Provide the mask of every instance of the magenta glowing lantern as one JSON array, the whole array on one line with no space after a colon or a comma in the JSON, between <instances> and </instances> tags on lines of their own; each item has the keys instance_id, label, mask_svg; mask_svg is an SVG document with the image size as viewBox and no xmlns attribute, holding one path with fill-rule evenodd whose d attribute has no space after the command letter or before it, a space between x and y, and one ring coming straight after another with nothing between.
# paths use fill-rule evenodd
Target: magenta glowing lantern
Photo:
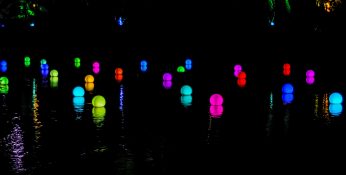
<instances>
[{"instance_id":1,"label":"magenta glowing lantern","mask_svg":"<svg viewBox=\"0 0 346 175\"><path fill-rule=\"evenodd\" d=\"M213 94L210 98L210 104L213 105L222 105L223 103L223 97L219 94Z\"/></svg>"},{"instance_id":2,"label":"magenta glowing lantern","mask_svg":"<svg viewBox=\"0 0 346 175\"><path fill-rule=\"evenodd\" d=\"M313 77L308 77L306 78L306 82L309 86L310 85L314 84L315 80L315 78Z\"/></svg>"},{"instance_id":3,"label":"magenta glowing lantern","mask_svg":"<svg viewBox=\"0 0 346 175\"><path fill-rule=\"evenodd\" d=\"M210 112L210 117L216 119L221 117L223 113L223 111L224 109L222 105L211 105L210 107L209 114Z\"/></svg>"},{"instance_id":4,"label":"magenta glowing lantern","mask_svg":"<svg viewBox=\"0 0 346 175\"><path fill-rule=\"evenodd\" d=\"M168 73L164 73L163 76L163 80L166 81L171 81L172 79L172 74Z\"/></svg>"},{"instance_id":5,"label":"magenta glowing lantern","mask_svg":"<svg viewBox=\"0 0 346 175\"><path fill-rule=\"evenodd\" d=\"M307 70L306 75L306 77L314 77L315 76L315 72L312 70Z\"/></svg>"}]
</instances>

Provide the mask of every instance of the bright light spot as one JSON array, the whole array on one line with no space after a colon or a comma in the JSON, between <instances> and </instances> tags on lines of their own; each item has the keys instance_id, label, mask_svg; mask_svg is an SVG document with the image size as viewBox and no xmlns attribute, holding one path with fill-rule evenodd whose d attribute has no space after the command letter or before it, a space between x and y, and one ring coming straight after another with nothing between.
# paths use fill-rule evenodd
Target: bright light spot
<instances>
[{"instance_id":1,"label":"bright light spot","mask_svg":"<svg viewBox=\"0 0 346 175\"><path fill-rule=\"evenodd\" d=\"M121 68L116 68L115 70L115 74L119 75L123 74L123 69Z\"/></svg>"},{"instance_id":2,"label":"bright light spot","mask_svg":"<svg viewBox=\"0 0 346 175\"><path fill-rule=\"evenodd\" d=\"M43 69L42 68L41 73L43 77L47 77L49 73L49 70L47 69Z\"/></svg>"},{"instance_id":3,"label":"bright light spot","mask_svg":"<svg viewBox=\"0 0 346 175\"><path fill-rule=\"evenodd\" d=\"M190 59L186 59L185 64L187 65L191 65L192 64L192 60Z\"/></svg>"},{"instance_id":4,"label":"bright light spot","mask_svg":"<svg viewBox=\"0 0 346 175\"><path fill-rule=\"evenodd\" d=\"M95 74L99 74L100 70L100 68L98 67L93 67L93 71Z\"/></svg>"},{"instance_id":5,"label":"bright light spot","mask_svg":"<svg viewBox=\"0 0 346 175\"><path fill-rule=\"evenodd\" d=\"M41 59L40 64L43 65L43 64L47 64L47 63L46 59Z\"/></svg>"},{"instance_id":6,"label":"bright light spot","mask_svg":"<svg viewBox=\"0 0 346 175\"><path fill-rule=\"evenodd\" d=\"M307 70L306 75L306 77L314 77L315 76L315 72L312 70Z\"/></svg>"},{"instance_id":7,"label":"bright light spot","mask_svg":"<svg viewBox=\"0 0 346 175\"><path fill-rule=\"evenodd\" d=\"M192 69L192 65L190 64L186 64L188 65L185 65L186 70L191 70Z\"/></svg>"},{"instance_id":8,"label":"bright light spot","mask_svg":"<svg viewBox=\"0 0 346 175\"><path fill-rule=\"evenodd\" d=\"M35 25L35 23L33 21L31 24L30 22L30 27L34 27Z\"/></svg>"},{"instance_id":9,"label":"bright light spot","mask_svg":"<svg viewBox=\"0 0 346 175\"><path fill-rule=\"evenodd\" d=\"M177 72L180 73L184 73L185 72L185 68L183 66L179 66L177 69Z\"/></svg>"},{"instance_id":10,"label":"bright light spot","mask_svg":"<svg viewBox=\"0 0 346 175\"><path fill-rule=\"evenodd\" d=\"M234 67L234 71L240 73L242 70L242 66L240 64L236 64Z\"/></svg>"},{"instance_id":11,"label":"bright light spot","mask_svg":"<svg viewBox=\"0 0 346 175\"><path fill-rule=\"evenodd\" d=\"M218 94L215 94L211 95L211 96L209 100L211 105L222 105L223 103L223 99L222 95Z\"/></svg>"},{"instance_id":12,"label":"bright light spot","mask_svg":"<svg viewBox=\"0 0 346 175\"><path fill-rule=\"evenodd\" d=\"M286 76L290 76L291 72L290 69L284 69L283 71L283 75Z\"/></svg>"},{"instance_id":13,"label":"bright light spot","mask_svg":"<svg viewBox=\"0 0 346 175\"><path fill-rule=\"evenodd\" d=\"M141 68L140 68L142 72L146 72L147 70L147 66L146 65L142 66L144 65L141 65Z\"/></svg>"},{"instance_id":14,"label":"bright light spot","mask_svg":"<svg viewBox=\"0 0 346 175\"><path fill-rule=\"evenodd\" d=\"M94 78L93 75L86 75L85 78L85 82L88 83L93 83L94 82Z\"/></svg>"},{"instance_id":15,"label":"bright light spot","mask_svg":"<svg viewBox=\"0 0 346 175\"><path fill-rule=\"evenodd\" d=\"M329 97L329 102L333 104L339 104L343 102L343 97L340 93L336 92L332 93Z\"/></svg>"},{"instance_id":16,"label":"bright light spot","mask_svg":"<svg viewBox=\"0 0 346 175\"><path fill-rule=\"evenodd\" d=\"M2 60L0 63L1 68L2 67L7 66L7 61L6 60Z\"/></svg>"},{"instance_id":17,"label":"bright light spot","mask_svg":"<svg viewBox=\"0 0 346 175\"><path fill-rule=\"evenodd\" d=\"M224 109L222 105L211 105L210 108L209 112L211 117L215 119L220 118L222 116Z\"/></svg>"},{"instance_id":18,"label":"bright light spot","mask_svg":"<svg viewBox=\"0 0 346 175\"><path fill-rule=\"evenodd\" d=\"M147 64L148 64L146 60L142 60L140 63L141 66L147 66Z\"/></svg>"},{"instance_id":19,"label":"bright light spot","mask_svg":"<svg viewBox=\"0 0 346 175\"><path fill-rule=\"evenodd\" d=\"M166 89L170 89L172 86L172 81L170 80L164 80L163 83L163 87Z\"/></svg>"},{"instance_id":20,"label":"bright light spot","mask_svg":"<svg viewBox=\"0 0 346 175\"><path fill-rule=\"evenodd\" d=\"M313 77L307 77L306 79L306 83L309 85L311 85L315 82L315 78Z\"/></svg>"},{"instance_id":21,"label":"bright light spot","mask_svg":"<svg viewBox=\"0 0 346 175\"><path fill-rule=\"evenodd\" d=\"M80 62L75 62L74 64L76 68L80 68L81 64Z\"/></svg>"},{"instance_id":22,"label":"bright light spot","mask_svg":"<svg viewBox=\"0 0 346 175\"><path fill-rule=\"evenodd\" d=\"M286 70L290 70L291 66L289 63L285 63L283 66L283 69Z\"/></svg>"},{"instance_id":23,"label":"bright light spot","mask_svg":"<svg viewBox=\"0 0 346 175\"><path fill-rule=\"evenodd\" d=\"M58 71L54 69L50 71L50 76L53 77L57 77L58 75Z\"/></svg>"},{"instance_id":24,"label":"bright light spot","mask_svg":"<svg viewBox=\"0 0 346 175\"><path fill-rule=\"evenodd\" d=\"M4 73L5 72L7 71L7 66L1 66L0 69L0 71Z\"/></svg>"},{"instance_id":25,"label":"bright light spot","mask_svg":"<svg viewBox=\"0 0 346 175\"><path fill-rule=\"evenodd\" d=\"M0 84L0 94L8 94L9 88L9 86L7 85Z\"/></svg>"},{"instance_id":26,"label":"bright light spot","mask_svg":"<svg viewBox=\"0 0 346 175\"><path fill-rule=\"evenodd\" d=\"M85 90L89 92L93 91L94 89L94 83L92 82L88 82L90 83L85 83Z\"/></svg>"},{"instance_id":27,"label":"bright light spot","mask_svg":"<svg viewBox=\"0 0 346 175\"><path fill-rule=\"evenodd\" d=\"M238 87L243 88L245 87L247 82L246 79L242 79L238 78L237 83Z\"/></svg>"},{"instance_id":28,"label":"bright light spot","mask_svg":"<svg viewBox=\"0 0 346 175\"><path fill-rule=\"evenodd\" d=\"M331 115L335 117L340 116L340 114L341 114L343 110L343 106L339 103L340 104L330 104L329 107L329 111Z\"/></svg>"},{"instance_id":29,"label":"bright light spot","mask_svg":"<svg viewBox=\"0 0 346 175\"><path fill-rule=\"evenodd\" d=\"M191 86L187 85L186 85L182 86L182 87L180 91L182 95L191 95L192 94L192 90Z\"/></svg>"},{"instance_id":30,"label":"bright light spot","mask_svg":"<svg viewBox=\"0 0 346 175\"><path fill-rule=\"evenodd\" d=\"M238 74L238 78L241 79L246 79L247 76L245 72L243 71L242 71Z\"/></svg>"},{"instance_id":31,"label":"bright light spot","mask_svg":"<svg viewBox=\"0 0 346 175\"><path fill-rule=\"evenodd\" d=\"M73 104L76 105L84 105L85 101L85 98L83 97L73 97Z\"/></svg>"},{"instance_id":32,"label":"bright light spot","mask_svg":"<svg viewBox=\"0 0 346 175\"><path fill-rule=\"evenodd\" d=\"M163 80L167 81L171 81L172 79L172 74L168 73L164 73L163 76Z\"/></svg>"},{"instance_id":33,"label":"bright light spot","mask_svg":"<svg viewBox=\"0 0 346 175\"><path fill-rule=\"evenodd\" d=\"M275 26L275 25L274 21L271 21L270 24L271 26Z\"/></svg>"},{"instance_id":34,"label":"bright light spot","mask_svg":"<svg viewBox=\"0 0 346 175\"><path fill-rule=\"evenodd\" d=\"M76 86L73 90L72 94L73 92L73 96L80 97L84 96L85 92L84 89L80 86Z\"/></svg>"},{"instance_id":35,"label":"bright light spot","mask_svg":"<svg viewBox=\"0 0 346 175\"><path fill-rule=\"evenodd\" d=\"M77 57L74 59L74 63L80 63L81 61L79 57Z\"/></svg>"},{"instance_id":36,"label":"bright light spot","mask_svg":"<svg viewBox=\"0 0 346 175\"><path fill-rule=\"evenodd\" d=\"M290 104L291 104L294 99L294 95L291 93L283 93L282 96L282 100L285 105Z\"/></svg>"},{"instance_id":37,"label":"bright light spot","mask_svg":"<svg viewBox=\"0 0 346 175\"><path fill-rule=\"evenodd\" d=\"M193 105L192 104L192 96L190 95L182 95L180 99L183 106L186 107Z\"/></svg>"},{"instance_id":38,"label":"bright light spot","mask_svg":"<svg viewBox=\"0 0 346 175\"><path fill-rule=\"evenodd\" d=\"M123 75L121 74L116 74L115 76L115 80L119 82L121 82L123 79Z\"/></svg>"},{"instance_id":39,"label":"bright light spot","mask_svg":"<svg viewBox=\"0 0 346 175\"><path fill-rule=\"evenodd\" d=\"M97 62L94 62L92 66L94 67L92 68L99 68L100 67L100 63L96 61Z\"/></svg>"},{"instance_id":40,"label":"bright light spot","mask_svg":"<svg viewBox=\"0 0 346 175\"><path fill-rule=\"evenodd\" d=\"M97 127L101 127L103 126L106 113L106 108L104 107L93 107L92 109L92 113L93 121Z\"/></svg>"},{"instance_id":41,"label":"bright light spot","mask_svg":"<svg viewBox=\"0 0 346 175\"><path fill-rule=\"evenodd\" d=\"M104 97L100 95L97 95L93 97L92 101L92 105L95 107L104 107L106 103L106 101Z\"/></svg>"},{"instance_id":42,"label":"bright light spot","mask_svg":"<svg viewBox=\"0 0 346 175\"><path fill-rule=\"evenodd\" d=\"M292 85L293 84L287 83L283 85L282 88L282 93L293 93L294 89Z\"/></svg>"},{"instance_id":43,"label":"bright light spot","mask_svg":"<svg viewBox=\"0 0 346 175\"><path fill-rule=\"evenodd\" d=\"M53 89L54 88L58 87L58 82L59 78L57 77L50 77L50 85Z\"/></svg>"},{"instance_id":44,"label":"bright light spot","mask_svg":"<svg viewBox=\"0 0 346 175\"><path fill-rule=\"evenodd\" d=\"M49 68L48 64L41 64L41 69L44 70L48 70Z\"/></svg>"}]
</instances>

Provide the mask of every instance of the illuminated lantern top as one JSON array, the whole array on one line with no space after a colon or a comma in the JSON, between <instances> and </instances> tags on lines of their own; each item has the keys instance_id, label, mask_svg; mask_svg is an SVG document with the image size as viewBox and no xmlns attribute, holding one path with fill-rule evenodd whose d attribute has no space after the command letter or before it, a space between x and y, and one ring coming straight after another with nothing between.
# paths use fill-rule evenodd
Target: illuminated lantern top
<instances>
[{"instance_id":1,"label":"illuminated lantern top","mask_svg":"<svg viewBox=\"0 0 346 175\"><path fill-rule=\"evenodd\" d=\"M287 83L283 85L282 88L282 93L293 93L294 89L292 85L293 84Z\"/></svg>"},{"instance_id":2,"label":"illuminated lantern top","mask_svg":"<svg viewBox=\"0 0 346 175\"><path fill-rule=\"evenodd\" d=\"M245 79L247 77L246 73L242 71L242 72L239 73L238 76L239 79Z\"/></svg>"},{"instance_id":3,"label":"illuminated lantern top","mask_svg":"<svg viewBox=\"0 0 346 175\"><path fill-rule=\"evenodd\" d=\"M0 63L0 66L5 67L3 66L7 66L7 61L6 60L2 60Z\"/></svg>"},{"instance_id":4,"label":"illuminated lantern top","mask_svg":"<svg viewBox=\"0 0 346 175\"><path fill-rule=\"evenodd\" d=\"M182 87L180 91L182 95L191 95L192 94L192 90L191 86L187 85L186 85L182 86Z\"/></svg>"},{"instance_id":5,"label":"illuminated lantern top","mask_svg":"<svg viewBox=\"0 0 346 175\"><path fill-rule=\"evenodd\" d=\"M54 69L50 71L50 76L55 77L59 76L58 75L58 71Z\"/></svg>"},{"instance_id":6,"label":"illuminated lantern top","mask_svg":"<svg viewBox=\"0 0 346 175\"><path fill-rule=\"evenodd\" d=\"M31 58L30 60L30 57L26 56L24 59L24 62L30 62Z\"/></svg>"},{"instance_id":7,"label":"illuminated lantern top","mask_svg":"<svg viewBox=\"0 0 346 175\"><path fill-rule=\"evenodd\" d=\"M183 66L179 66L177 69L177 72L180 73L184 73L185 72L185 68Z\"/></svg>"},{"instance_id":8,"label":"illuminated lantern top","mask_svg":"<svg viewBox=\"0 0 346 175\"><path fill-rule=\"evenodd\" d=\"M95 107L104 107L106 103L106 101L104 97L100 95L97 95L93 97L92 101L92 105Z\"/></svg>"},{"instance_id":9,"label":"illuminated lantern top","mask_svg":"<svg viewBox=\"0 0 346 175\"><path fill-rule=\"evenodd\" d=\"M85 78L85 82L88 83L93 83L94 81L94 77L91 75L86 75Z\"/></svg>"},{"instance_id":10,"label":"illuminated lantern top","mask_svg":"<svg viewBox=\"0 0 346 175\"><path fill-rule=\"evenodd\" d=\"M163 80L167 81L171 81L172 79L172 74L168 73L164 73L163 76Z\"/></svg>"},{"instance_id":11,"label":"illuminated lantern top","mask_svg":"<svg viewBox=\"0 0 346 175\"><path fill-rule=\"evenodd\" d=\"M307 70L306 75L308 77L314 77L315 76L315 72L312 70Z\"/></svg>"},{"instance_id":12,"label":"illuminated lantern top","mask_svg":"<svg viewBox=\"0 0 346 175\"><path fill-rule=\"evenodd\" d=\"M115 70L115 74L119 75L122 74L123 74L123 69L121 68L116 68Z\"/></svg>"},{"instance_id":13,"label":"illuminated lantern top","mask_svg":"<svg viewBox=\"0 0 346 175\"><path fill-rule=\"evenodd\" d=\"M210 100L210 104L213 105L222 105L223 103L223 97L219 94L213 94L212 96L211 94Z\"/></svg>"},{"instance_id":14,"label":"illuminated lantern top","mask_svg":"<svg viewBox=\"0 0 346 175\"><path fill-rule=\"evenodd\" d=\"M343 102L343 97L340 93L336 92L332 93L329 97L329 102L335 104L339 104Z\"/></svg>"},{"instance_id":15,"label":"illuminated lantern top","mask_svg":"<svg viewBox=\"0 0 346 175\"><path fill-rule=\"evenodd\" d=\"M240 72L241 70L242 72L242 66L238 64L234 66L234 71Z\"/></svg>"},{"instance_id":16,"label":"illuminated lantern top","mask_svg":"<svg viewBox=\"0 0 346 175\"><path fill-rule=\"evenodd\" d=\"M9 83L9 81L7 77L0 77L0 85L8 85Z\"/></svg>"},{"instance_id":17,"label":"illuminated lantern top","mask_svg":"<svg viewBox=\"0 0 346 175\"><path fill-rule=\"evenodd\" d=\"M283 70L284 68L286 70L291 68L291 65L287 63L286 62L283 66Z\"/></svg>"},{"instance_id":18,"label":"illuminated lantern top","mask_svg":"<svg viewBox=\"0 0 346 175\"><path fill-rule=\"evenodd\" d=\"M47 64L47 63L46 59L41 59L40 63L42 64L40 65L46 64Z\"/></svg>"},{"instance_id":19,"label":"illuminated lantern top","mask_svg":"<svg viewBox=\"0 0 346 175\"><path fill-rule=\"evenodd\" d=\"M74 63L80 63L81 61L79 57L77 57L74 59Z\"/></svg>"},{"instance_id":20,"label":"illuminated lantern top","mask_svg":"<svg viewBox=\"0 0 346 175\"><path fill-rule=\"evenodd\" d=\"M147 66L147 61L146 60L142 60L140 63L141 66Z\"/></svg>"},{"instance_id":21,"label":"illuminated lantern top","mask_svg":"<svg viewBox=\"0 0 346 175\"><path fill-rule=\"evenodd\" d=\"M76 86L73 90L73 92L72 92L74 96L79 97L80 97L84 96L85 92L83 88L80 86Z\"/></svg>"},{"instance_id":22,"label":"illuminated lantern top","mask_svg":"<svg viewBox=\"0 0 346 175\"><path fill-rule=\"evenodd\" d=\"M185 64L187 65L191 65L192 64L192 60L190 59L186 59Z\"/></svg>"},{"instance_id":23,"label":"illuminated lantern top","mask_svg":"<svg viewBox=\"0 0 346 175\"><path fill-rule=\"evenodd\" d=\"M100 63L98 62L94 62L93 64L93 68L99 68L100 67Z\"/></svg>"}]
</instances>

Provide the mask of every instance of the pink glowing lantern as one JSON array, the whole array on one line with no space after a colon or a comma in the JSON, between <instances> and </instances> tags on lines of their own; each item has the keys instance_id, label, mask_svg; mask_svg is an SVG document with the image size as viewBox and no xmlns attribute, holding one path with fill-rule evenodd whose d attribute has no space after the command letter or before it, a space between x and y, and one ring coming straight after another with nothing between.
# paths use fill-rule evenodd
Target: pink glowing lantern
<instances>
[{"instance_id":1,"label":"pink glowing lantern","mask_svg":"<svg viewBox=\"0 0 346 175\"><path fill-rule=\"evenodd\" d=\"M170 89L172 86L172 81L168 80L164 80L163 83L163 87L166 89Z\"/></svg>"},{"instance_id":2,"label":"pink glowing lantern","mask_svg":"<svg viewBox=\"0 0 346 175\"><path fill-rule=\"evenodd\" d=\"M96 75L97 74L100 72L100 68L98 67L93 67L93 71Z\"/></svg>"},{"instance_id":3,"label":"pink glowing lantern","mask_svg":"<svg viewBox=\"0 0 346 175\"><path fill-rule=\"evenodd\" d=\"M238 64L234 66L234 71L237 72L241 72L242 70L242 66Z\"/></svg>"},{"instance_id":4,"label":"pink glowing lantern","mask_svg":"<svg viewBox=\"0 0 346 175\"><path fill-rule=\"evenodd\" d=\"M306 75L306 77L314 77L315 76L315 72L312 70L307 70Z\"/></svg>"},{"instance_id":5,"label":"pink glowing lantern","mask_svg":"<svg viewBox=\"0 0 346 175\"><path fill-rule=\"evenodd\" d=\"M224 108L223 107L222 105L211 105L210 108L209 112L211 117L212 118L216 119L221 117L223 113Z\"/></svg>"},{"instance_id":6,"label":"pink glowing lantern","mask_svg":"<svg viewBox=\"0 0 346 175\"><path fill-rule=\"evenodd\" d=\"M314 84L315 80L315 78L313 77L308 77L306 78L306 82L309 86L310 85Z\"/></svg>"},{"instance_id":7,"label":"pink glowing lantern","mask_svg":"<svg viewBox=\"0 0 346 175\"><path fill-rule=\"evenodd\" d=\"M100 63L96 61L96 62L93 63L93 68L99 68L100 67Z\"/></svg>"},{"instance_id":8,"label":"pink glowing lantern","mask_svg":"<svg viewBox=\"0 0 346 175\"><path fill-rule=\"evenodd\" d=\"M219 94L213 94L210 98L210 104L213 105L222 105L223 103L223 97Z\"/></svg>"},{"instance_id":9,"label":"pink glowing lantern","mask_svg":"<svg viewBox=\"0 0 346 175\"><path fill-rule=\"evenodd\" d=\"M163 76L163 80L166 81L171 81L172 79L172 74L168 73L164 73Z\"/></svg>"}]
</instances>

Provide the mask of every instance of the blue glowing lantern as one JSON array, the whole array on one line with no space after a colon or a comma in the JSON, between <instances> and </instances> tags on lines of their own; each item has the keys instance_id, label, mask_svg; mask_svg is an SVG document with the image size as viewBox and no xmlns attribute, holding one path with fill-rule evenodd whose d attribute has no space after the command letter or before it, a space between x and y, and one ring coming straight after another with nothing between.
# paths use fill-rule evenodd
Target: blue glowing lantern
<instances>
[{"instance_id":1,"label":"blue glowing lantern","mask_svg":"<svg viewBox=\"0 0 346 175\"><path fill-rule=\"evenodd\" d=\"M294 91L294 89L292 84L288 83L287 83L283 85L282 88L282 93L287 93L287 94L295 92Z\"/></svg>"},{"instance_id":2,"label":"blue glowing lantern","mask_svg":"<svg viewBox=\"0 0 346 175\"><path fill-rule=\"evenodd\" d=\"M41 64L41 69L44 70L48 70L49 68L48 64Z\"/></svg>"},{"instance_id":3,"label":"blue glowing lantern","mask_svg":"<svg viewBox=\"0 0 346 175\"><path fill-rule=\"evenodd\" d=\"M148 64L146 60L142 60L140 63L141 66L147 66L147 64Z\"/></svg>"},{"instance_id":4,"label":"blue glowing lantern","mask_svg":"<svg viewBox=\"0 0 346 175\"><path fill-rule=\"evenodd\" d=\"M6 60L2 60L0 63L1 68L2 67L6 66L7 68L7 61Z\"/></svg>"},{"instance_id":5,"label":"blue glowing lantern","mask_svg":"<svg viewBox=\"0 0 346 175\"><path fill-rule=\"evenodd\" d=\"M147 66L141 66L140 68L142 72L146 72L147 70Z\"/></svg>"},{"instance_id":6,"label":"blue glowing lantern","mask_svg":"<svg viewBox=\"0 0 346 175\"><path fill-rule=\"evenodd\" d=\"M180 91L182 95L191 95L192 94L192 90L191 86L187 85L186 85L182 86L182 87Z\"/></svg>"},{"instance_id":7,"label":"blue glowing lantern","mask_svg":"<svg viewBox=\"0 0 346 175\"><path fill-rule=\"evenodd\" d=\"M80 86L76 86L73 90L73 92L72 92L74 96L79 97L85 96L84 95L85 93L84 88L83 88Z\"/></svg>"},{"instance_id":8,"label":"blue glowing lantern","mask_svg":"<svg viewBox=\"0 0 346 175\"><path fill-rule=\"evenodd\" d=\"M332 104L339 104L343 102L343 97L340 93L336 92L333 92L329 97L329 102Z\"/></svg>"},{"instance_id":9,"label":"blue glowing lantern","mask_svg":"<svg viewBox=\"0 0 346 175\"><path fill-rule=\"evenodd\" d=\"M191 65L192 64L192 60L188 58L187 60L186 58L185 64L187 65Z\"/></svg>"},{"instance_id":10,"label":"blue glowing lantern","mask_svg":"<svg viewBox=\"0 0 346 175\"><path fill-rule=\"evenodd\" d=\"M291 104L294 99L294 95L291 93L283 93L282 96L282 100L285 105L290 104Z\"/></svg>"},{"instance_id":11,"label":"blue glowing lantern","mask_svg":"<svg viewBox=\"0 0 346 175\"><path fill-rule=\"evenodd\" d=\"M7 66L1 66L0 69L1 72L4 73L7 71Z\"/></svg>"},{"instance_id":12,"label":"blue glowing lantern","mask_svg":"<svg viewBox=\"0 0 346 175\"><path fill-rule=\"evenodd\" d=\"M329 107L329 111L332 116L333 117L337 117L341 115L339 114L341 114L343 110L343 106L339 103L340 104L330 104Z\"/></svg>"}]
</instances>

